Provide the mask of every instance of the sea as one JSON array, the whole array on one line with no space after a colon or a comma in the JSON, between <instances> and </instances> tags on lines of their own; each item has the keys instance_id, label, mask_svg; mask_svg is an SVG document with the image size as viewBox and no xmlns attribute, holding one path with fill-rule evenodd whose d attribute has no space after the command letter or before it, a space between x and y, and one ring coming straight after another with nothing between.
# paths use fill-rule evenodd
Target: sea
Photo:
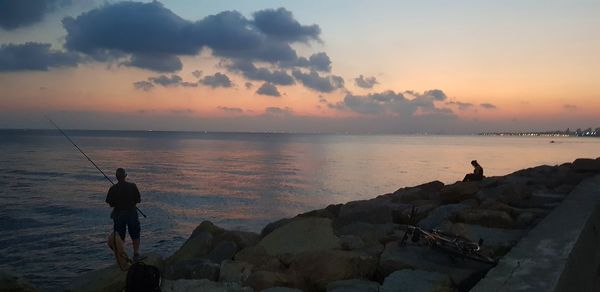
<instances>
[{"instance_id":1,"label":"sea","mask_svg":"<svg viewBox=\"0 0 600 292\"><path fill-rule=\"evenodd\" d=\"M476 159L483 166L486 176L505 175L521 169L545 164L556 165L582 157L600 157L600 138L548 137L409 135L342 135L263 133L232 133L66 130L67 135L114 181L115 168L124 167L128 174L127 180L136 183L141 192L142 202L138 205L148 218L140 218L142 229L142 252L169 256L183 243L199 223L206 219L223 228L258 232L269 222L333 204L370 198L406 187L437 180L447 183L455 182L471 171L470 161ZM111 183L57 130L0 130L0 269L15 272L45 291L61 291L80 274L114 264L114 257L105 242L112 229L109 206L104 201Z\"/></svg>"}]
</instances>

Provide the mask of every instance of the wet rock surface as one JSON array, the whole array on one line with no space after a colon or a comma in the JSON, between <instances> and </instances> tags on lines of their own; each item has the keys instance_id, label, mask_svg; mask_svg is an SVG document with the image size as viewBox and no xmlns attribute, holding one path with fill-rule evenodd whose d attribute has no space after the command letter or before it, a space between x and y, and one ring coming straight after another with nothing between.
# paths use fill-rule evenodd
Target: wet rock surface
<instances>
[{"instance_id":1,"label":"wet rock surface","mask_svg":"<svg viewBox=\"0 0 600 292\"><path fill-rule=\"evenodd\" d=\"M30 292L37 291L33 286L23 279L20 276L9 271L0 270L0 291L15 291Z\"/></svg>"},{"instance_id":2,"label":"wet rock surface","mask_svg":"<svg viewBox=\"0 0 600 292\"><path fill-rule=\"evenodd\" d=\"M450 278L446 275L441 273L416 270L400 270L402 271L397 271L388 276L381 287L380 292L408 292L412 291L435 292L451 292L455 291Z\"/></svg>"},{"instance_id":3,"label":"wet rock surface","mask_svg":"<svg viewBox=\"0 0 600 292\"><path fill-rule=\"evenodd\" d=\"M377 282L358 279L352 279L348 280L345 280L330 282L327 286L326 292L375 292L380 291L380 284Z\"/></svg>"},{"instance_id":4,"label":"wet rock surface","mask_svg":"<svg viewBox=\"0 0 600 292\"><path fill-rule=\"evenodd\" d=\"M497 259L505 254L539 222L567 197L572 189L584 179L600 172L597 159L579 160L557 166L541 166L520 170L506 176L486 178L482 181L445 185L438 181L401 189L372 199L333 205L274 222L265 226L260 235L249 232L224 230L208 221L202 222L178 251L164 261L158 263L165 279L162 291L299 291L386 291L467 291L481 279L494 264L475 261L419 242L399 243L409 224L426 229L435 229L475 242L483 239L482 252ZM113 267L93 272L80 278L74 286L79 291L118 291L124 286L124 274Z\"/></svg>"}]
</instances>

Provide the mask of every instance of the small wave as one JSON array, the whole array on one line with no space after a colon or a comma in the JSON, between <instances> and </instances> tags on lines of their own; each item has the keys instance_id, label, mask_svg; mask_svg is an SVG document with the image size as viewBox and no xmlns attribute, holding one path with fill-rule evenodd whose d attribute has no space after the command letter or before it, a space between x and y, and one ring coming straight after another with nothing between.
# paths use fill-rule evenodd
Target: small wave
<instances>
[{"instance_id":1,"label":"small wave","mask_svg":"<svg viewBox=\"0 0 600 292\"><path fill-rule=\"evenodd\" d=\"M84 211L83 209L74 208L60 205L48 205L50 206L46 206L34 208L34 212L41 213L51 215L72 215L80 213Z\"/></svg>"},{"instance_id":2,"label":"small wave","mask_svg":"<svg viewBox=\"0 0 600 292\"><path fill-rule=\"evenodd\" d=\"M57 177L61 177L65 175L66 174L61 172L45 171L35 171L21 170L15 169L13 170L6 170L3 172L10 174L14 174L30 176L42 176Z\"/></svg>"},{"instance_id":3,"label":"small wave","mask_svg":"<svg viewBox=\"0 0 600 292\"><path fill-rule=\"evenodd\" d=\"M68 175L69 178L78 179L76 180L95 181L102 181L106 179L103 176L95 174L71 174L73 175Z\"/></svg>"},{"instance_id":4,"label":"small wave","mask_svg":"<svg viewBox=\"0 0 600 292\"><path fill-rule=\"evenodd\" d=\"M9 188L14 189L21 189L33 187L31 183L14 183L9 185Z\"/></svg>"},{"instance_id":5,"label":"small wave","mask_svg":"<svg viewBox=\"0 0 600 292\"><path fill-rule=\"evenodd\" d=\"M37 228L47 226L48 224L42 222L31 218L16 218L6 215L2 215L4 216L0 216L0 222L2 222L1 228L0 228L3 232L7 231L22 230L22 229Z\"/></svg>"}]
</instances>

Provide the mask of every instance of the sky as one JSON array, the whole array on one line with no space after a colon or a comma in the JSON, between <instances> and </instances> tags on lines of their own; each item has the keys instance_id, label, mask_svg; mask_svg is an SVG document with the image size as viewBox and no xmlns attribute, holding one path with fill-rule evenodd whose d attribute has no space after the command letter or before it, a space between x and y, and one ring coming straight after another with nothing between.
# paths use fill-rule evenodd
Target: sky
<instances>
[{"instance_id":1,"label":"sky","mask_svg":"<svg viewBox=\"0 0 600 292\"><path fill-rule=\"evenodd\" d=\"M150 1L37 0L27 1L0 0L0 128L51 128L43 116L49 116L67 129L94 129L346 133L472 133L488 131L521 131L600 127L600 1L426 1L200 1L196 0Z\"/></svg>"}]
</instances>

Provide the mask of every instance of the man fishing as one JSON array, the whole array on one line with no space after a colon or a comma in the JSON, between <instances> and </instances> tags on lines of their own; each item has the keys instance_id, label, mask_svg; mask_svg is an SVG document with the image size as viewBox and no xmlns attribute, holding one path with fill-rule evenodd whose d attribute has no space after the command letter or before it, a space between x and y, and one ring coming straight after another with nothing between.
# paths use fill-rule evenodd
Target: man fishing
<instances>
[{"instance_id":1,"label":"man fishing","mask_svg":"<svg viewBox=\"0 0 600 292\"><path fill-rule=\"evenodd\" d=\"M127 229L132 240L134 255L133 259L136 261L143 259L139 252L140 244L140 235L141 229L136 207L136 204L141 202L140 193L136 185L136 184L125 181L127 174L123 168L117 168L116 173L117 183L110 187L107 194L106 201L113 209L111 216L114 222L114 232L118 233L121 239L125 242L126 232Z\"/></svg>"}]
</instances>

